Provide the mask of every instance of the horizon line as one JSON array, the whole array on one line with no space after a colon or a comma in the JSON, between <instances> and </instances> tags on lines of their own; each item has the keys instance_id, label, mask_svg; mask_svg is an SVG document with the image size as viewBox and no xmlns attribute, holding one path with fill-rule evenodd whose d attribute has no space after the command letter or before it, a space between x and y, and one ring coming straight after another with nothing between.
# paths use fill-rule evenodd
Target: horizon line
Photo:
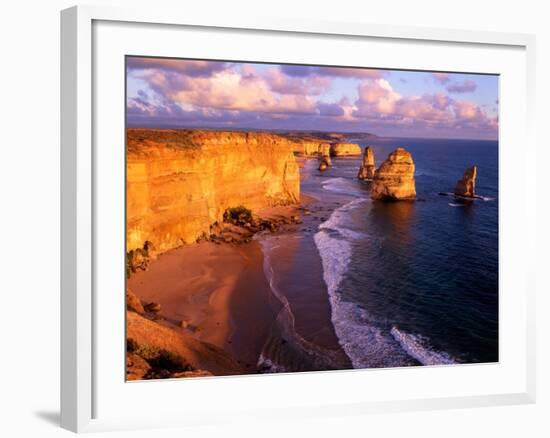
<instances>
[{"instance_id":1,"label":"horizon line","mask_svg":"<svg viewBox=\"0 0 550 438\"><path fill-rule=\"evenodd\" d=\"M499 138L482 138L460 137L435 137L413 136L406 136L380 135L367 131L350 131L309 129L276 129L244 128L203 127L168 126L130 126L126 125L125 129L140 129L163 130L188 130L192 131L204 130L225 132L238 131L267 132L286 132L309 133L340 134L344 134L351 135L355 134L360 135L369 135L373 137L388 139L397 139L442 140L458 140L481 141L494 141L499 142Z\"/></svg>"}]
</instances>

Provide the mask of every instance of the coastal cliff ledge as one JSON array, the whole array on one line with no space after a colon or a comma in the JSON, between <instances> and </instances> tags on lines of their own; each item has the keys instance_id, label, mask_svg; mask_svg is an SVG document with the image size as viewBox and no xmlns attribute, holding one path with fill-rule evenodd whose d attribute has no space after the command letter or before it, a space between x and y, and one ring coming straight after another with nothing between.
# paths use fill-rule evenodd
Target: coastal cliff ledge
<instances>
[{"instance_id":1,"label":"coastal cliff ledge","mask_svg":"<svg viewBox=\"0 0 550 438\"><path fill-rule=\"evenodd\" d=\"M199 237L209 233L211 225L222 220L224 212L229 208L241 205L254 210L276 205L286 205L300 202L300 185L299 170L294 154L295 143L283 137L270 133L192 130L148 129L127 129L127 250L141 248L146 241L152 241L160 253L184 244L194 243Z\"/></svg>"},{"instance_id":2,"label":"coastal cliff ledge","mask_svg":"<svg viewBox=\"0 0 550 438\"><path fill-rule=\"evenodd\" d=\"M352 143L332 143L330 146L330 155L335 157L344 156L359 156L362 152L361 148L358 144Z\"/></svg>"}]
</instances>

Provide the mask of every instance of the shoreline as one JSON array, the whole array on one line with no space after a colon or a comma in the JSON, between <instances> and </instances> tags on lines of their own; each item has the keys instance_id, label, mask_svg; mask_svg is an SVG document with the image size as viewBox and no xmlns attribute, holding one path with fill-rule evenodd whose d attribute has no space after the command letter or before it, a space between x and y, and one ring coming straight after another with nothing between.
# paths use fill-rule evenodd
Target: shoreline
<instances>
[{"instance_id":1,"label":"shoreline","mask_svg":"<svg viewBox=\"0 0 550 438\"><path fill-rule=\"evenodd\" d=\"M239 374L259 373L258 363L265 341L281 307L279 301L274 297L264 271L264 257L260 242L238 227L227 226L232 239L224 241L224 232L210 240L182 246L162 253L149 263L147 270L134 272L127 282L127 286L143 304L152 303L160 305L160 310L152 321L183 336L221 349L241 367ZM317 200L304 194L300 204L270 207L259 211L259 217L279 224L276 232L271 234L280 236L297 230L301 220L296 223L288 219L293 218Z\"/></svg>"},{"instance_id":2,"label":"shoreline","mask_svg":"<svg viewBox=\"0 0 550 438\"><path fill-rule=\"evenodd\" d=\"M266 257L261 239L276 239L279 245L279 260L293 260L294 246L293 237L310 234L311 245L318 225L329 212L320 200L303 192L300 204L271 207L257 212L260 218L278 222L281 226L274 232L262 231L254 234L252 240L246 233L230 242L218 238L176 248L163 253L150 263L147 270L134 273L128 280L127 286L144 303L157 303L161 309L155 319L158 324L171 330L186 338L215 347L226 354L239 367L229 366L228 374L251 374L265 372L265 349L268 344L291 345L297 339L299 354L326 356L320 360L313 360L304 370L340 369L351 368L351 363L339 343L332 326L329 299L324 282L320 257L317 253L319 269L304 266L317 285L308 306L317 309L314 315L304 313L304 304L299 296L289 297L292 307L290 318L298 331L280 330L281 311L286 306L273 290L265 269ZM218 375L220 369L209 368L208 363L204 369ZM297 316L293 314L295 305L303 307ZM291 281L294 274L288 274L286 281ZM297 216L298 220L288 221ZM230 232L236 235L233 227Z\"/></svg>"},{"instance_id":3,"label":"shoreline","mask_svg":"<svg viewBox=\"0 0 550 438\"><path fill-rule=\"evenodd\" d=\"M249 355L243 354L244 346L254 345L254 340L247 336L265 330L265 321L269 320L271 309L267 298L271 292L262 272L257 273L257 264L263 261L260 247L256 241L242 244L215 244L211 242L203 242L175 249L161 255L151 263L148 270L136 273L128 281L128 286L143 303L155 302L161 305L159 324L165 326L176 332L214 346L224 351L242 367L241 373L255 372L256 361ZM239 313L235 313L235 306L243 310ZM242 282L243 276L248 281ZM256 311L249 311L251 306Z\"/></svg>"}]
</instances>

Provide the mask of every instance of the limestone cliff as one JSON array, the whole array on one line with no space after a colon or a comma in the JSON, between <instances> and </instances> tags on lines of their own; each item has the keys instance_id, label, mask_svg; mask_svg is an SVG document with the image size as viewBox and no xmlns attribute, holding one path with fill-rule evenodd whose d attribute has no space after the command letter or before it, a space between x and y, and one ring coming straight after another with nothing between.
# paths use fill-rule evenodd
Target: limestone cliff
<instances>
[{"instance_id":1,"label":"limestone cliff","mask_svg":"<svg viewBox=\"0 0 550 438\"><path fill-rule=\"evenodd\" d=\"M299 155L308 156L316 156L324 150L330 147L329 143L325 143L305 140L293 139L294 143L294 152Z\"/></svg>"},{"instance_id":2,"label":"limestone cliff","mask_svg":"<svg viewBox=\"0 0 550 438\"><path fill-rule=\"evenodd\" d=\"M209 233L211 225L217 221L221 221L227 208L242 205L254 211L267 206L296 203L300 198L299 169L293 153L294 142L277 135L262 133L200 131L184 130L128 129L127 137L127 250L141 248L146 241L153 242L159 252L196 241L201 235Z\"/></svg>"},{"instance_id":3,"label":"limestone cliff","mask_svg":"<svg viewBox=\"0 0 550 438\"><path fill-rule=\"evenodd\" d=\"M363 159L358 173L358 178L362 180L369 180L373 179L375 171L375 166L374 153L371 147L367 146L364 151Z\"/></svg>"},{"instance_id":4,"label":"limestone cliff","mask_svg":"<svg viewBox=\"0 0 550 438\"><path fill-rule=\"evenodd\" d=\"M360 147L358 144L350 143L332 143L330 146L330 156L354 156L361 155L362 152Z\"/></svg>"},{"instance_id":5,"label":"limestone cliff","mask_svg":"<svg viewBox=\"0 0 550 438\"><path fill-rule=\"evenodd\" d=\"M470 197L475 197L475 185L477 173L477 169L475 165L465 170L462 180L458 180L456 186L454 190L454 194L459 196Z\"/></svg>"},{"instance_id":6,"label":"limestone cliff","mask_svg":"<svg viewBox=\"0 0 550 438\"><path fill-rule=\"evenodd\" d=\"M390 153L388 157L375 172L371 189L371 197L376 200L386 200L390 201L401 200L410 200L415 199L416 195L414 174L415 168L411 154L401 147Z\"/></svg>"}]
</instances>

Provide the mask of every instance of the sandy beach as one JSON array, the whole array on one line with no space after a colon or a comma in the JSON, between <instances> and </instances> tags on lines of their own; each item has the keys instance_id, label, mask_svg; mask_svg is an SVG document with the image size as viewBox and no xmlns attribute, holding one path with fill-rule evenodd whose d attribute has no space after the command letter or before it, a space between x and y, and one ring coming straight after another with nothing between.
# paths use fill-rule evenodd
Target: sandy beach
<instances>
[{"instance_id":1,"label":"sandy beach","mask_svg":"<svg viewBox=\"0 0 550 438\"><path fill-rule=\"evenodd\" d=\"M184 343L191 339L214 346L227 353L239 366L238 373L254 373L262 371L266 365L259 360L263 354L274 349L287 360L303 362L294 355L326 355L336 359L342 368L350 365L341 351L330 320L330 308L322 275L321 263L314 248L308 250L314 257L314 263L309 260L297 261L296 257L300 254L299 239L303 231L312 230L323 213L316 198L303 194L301 206L280 206L262 210L259 214L264 219L284 221L290 217L302 214L299 224L285 224L277 233L267 233L265 239L276 239L276 250L272 255L278 258L277 281L271 285L265 271L265 259L260 236L245 243L201 242L167 251L151 262L147 270L134 273L128 281L128 286L143 303L158 303L162 307L159 323L182 335ZM304 286L295 289L296 293L282 299L274 294L272 288L277 285L284 287L290 283ZM299 310L299 315L285 315L284 302ZM317 360L305 361L305 369L318 369ZM281 321L291 319L292 327L280 327ZM293 265L303 272L291 271ZM301 312L306 308L313 311Z\"/></svg>"},{"instance_id":2,"label":"sandy beach","mask_svg":"<svg viewBox=\"0 0 550 438\"><path fill-rule=\"evenodd\" d=\"M138 273L129 279L128 285L142 301L160 303L167 324L200 340L217 346L231 352L239 352L236 356L244 359L238 359L245 369L253 369L261 347L262 334L266 331L273 316L269 301L270 293L269 285L263 275L261 250L258 243L254 241L243 245L219 244L208 242L182 247L163 254L149 266L148 271ZM255 351L249 351L251 345L256 345Z\"/></svg>"}]
</instances>

